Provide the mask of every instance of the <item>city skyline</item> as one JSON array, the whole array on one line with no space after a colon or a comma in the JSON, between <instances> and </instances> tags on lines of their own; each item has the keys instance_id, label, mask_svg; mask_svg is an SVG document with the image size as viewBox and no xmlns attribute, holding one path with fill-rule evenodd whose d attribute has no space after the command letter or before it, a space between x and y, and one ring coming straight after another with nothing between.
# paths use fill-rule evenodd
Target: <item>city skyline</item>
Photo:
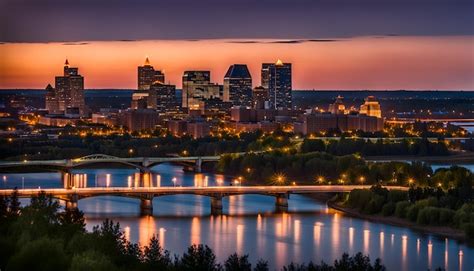
<instances>
[{"instance_id":1,"label":"city skyline","mask_svg":"<svg viewBox=\"0 0 474 271\"><path fill-rule=\"evenodd\" d=\"M472 77L474 53L471 49L473 36L429 37L414 37L383 36L379 37L359 37L347 39L321 40L261 40L257 39L207 40L190 41L184 40L167 41L97 42L67 43L8 43L0 44L5 61L0 62L0 89L30 88L43 89L50 81L51 76L58 72L57 67L67 57L79 67L86 78L85 89L115 88L120 89L135 89L137 85L137 66L143 65L145 58L149 57L151 64L157 69L166 74L166 83L170 82L181 89L181 78L184 70L209 70L215 82L222 84L225 73L230 65L239 63L248 65L253 81L253 87L259 86L261 63L274 62L279 59L293 64L293 89L354 90L361 89L384 90L474 90L474 81Z\"/></svg>"}]
</instances>

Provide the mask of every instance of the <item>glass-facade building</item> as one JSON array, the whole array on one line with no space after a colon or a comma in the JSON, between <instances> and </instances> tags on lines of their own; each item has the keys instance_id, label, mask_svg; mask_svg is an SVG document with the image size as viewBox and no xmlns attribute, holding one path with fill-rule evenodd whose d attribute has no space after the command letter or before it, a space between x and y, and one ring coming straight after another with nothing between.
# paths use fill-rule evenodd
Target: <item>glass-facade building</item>
<instances>
[{"instance_id":1,"label":"glass-facade building","mask_svg":"<svg viewBox=\"0 0 474 271\"><path fill-rule=\"evenodd\" d=\"M291 63L284 63L279 60L275 63L263 63L261 73L261 84L264 88L268 90L270 108L277 109L292 109L292 68Z\"/></svg>"},{"instance_id":2,"label":"glass-facade building","mask_svg":"<svg viewBox=\"0 0 474 271\"><path fill-rule=\"evenodd\" d=\"M224 78L223 93L223 102L232 102L232 105L239 106L252 107L252 79L249 71L247 65L241 64L235 64L230 66Z\"/></svg>"}]
</instances>

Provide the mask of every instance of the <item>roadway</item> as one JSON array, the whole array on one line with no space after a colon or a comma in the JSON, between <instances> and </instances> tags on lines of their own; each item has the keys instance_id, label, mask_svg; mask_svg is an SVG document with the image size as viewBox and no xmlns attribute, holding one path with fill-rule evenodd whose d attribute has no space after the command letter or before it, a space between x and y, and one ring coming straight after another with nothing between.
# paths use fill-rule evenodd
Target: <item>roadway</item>
<instances>
[{"instance_id":1,"label":"roadway","mask_svg":"<svg viewBox=\"0 0 474 271\"><path fill-rule=\"evenodd\" d=\"M199 195L213 195L217 194L226 195L255 194L300 194L323 193L332 193L349 192L355 189L367 189L371 187L370 185L298 185L290 186L220 186L198 187L182 187L178 186L174 187L110 187L79 188L65 189L66 188L28 189L18 189L18 197L30 197L41 192L60 198L75 195L81 198L86 197L106 195L115 195L138 196L145 194L152 195L194 194ZM386 186L387 189L394 190L408 190L408 187L396 186ZM12 189L0 190L0 195L6 196L10 195L15 191Z\"/></svg>"}]
</instances>

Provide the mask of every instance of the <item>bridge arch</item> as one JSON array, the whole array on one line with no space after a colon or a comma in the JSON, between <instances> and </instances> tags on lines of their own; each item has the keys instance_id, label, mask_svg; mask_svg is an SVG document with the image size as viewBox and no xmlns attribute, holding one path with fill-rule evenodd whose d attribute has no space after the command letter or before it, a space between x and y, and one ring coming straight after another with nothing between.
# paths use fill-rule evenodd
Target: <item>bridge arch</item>
<instances>
[{"instance_id":1,"label":"bridge arch","mask_svg":"<svg viewBox=\"0 0 474 271\"><path fill-rule=\"evenodd\" d=\"M79 158L70 160L67 166L69 168L76 168L92 164L100 164L98 163L107 164L119 164L138 169L143 172L150 172L149 168L140 164L140 162L135 163L127 161L125 159L114 156L102 154L93 154L89 155Z\"/></svg>"}]
</instances>

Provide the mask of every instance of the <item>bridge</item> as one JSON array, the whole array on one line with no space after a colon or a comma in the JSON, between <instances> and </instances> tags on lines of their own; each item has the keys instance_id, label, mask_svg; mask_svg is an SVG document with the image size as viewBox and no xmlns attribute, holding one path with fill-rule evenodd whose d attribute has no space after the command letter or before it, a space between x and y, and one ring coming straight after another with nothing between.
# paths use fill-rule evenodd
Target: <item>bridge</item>
<instances>
[{"instance_id":1,"label":"bridge","mask_svg":"<svg viewBox=\"0 0 474 271\"><path fill-rule=\"evenodd\" d=\"M143 172L150 172L151 167L157 164L170 162L175 163L186 163L192 165L197 172L201 172L201 167L203 162L217 162L221 156L197 156L159 157L136 157L124 158L101 154L94 154L74 159L52 160L34 160L12 161L0 161L0 168L8 168L26 166L47 166L63 168L63 169L68 170L85 165L101 163L113 163L120 164L136 168ZM236 155L240 155L243 153L236 153Z\"/></svg>"},{"instance_id":2,"label":"bridge","mask_svg":"<svg viewBox=\"0 0 474 271\"><path fill-rule=\"evenodd\" d=\"M17 190L19 197L29 198L43 192L55 198L66 201L66 208L77 208L77 203L79 199L91 197L108 195L113 196L122 196L140 199L140 208L141 214L147 215L151 215L153 211L153 206L152 202L153 198L161 196L181 194L189 194L207 196L211 198L211 214L216 215L222 214L222 198L227 196L249 194L255 194L275 197L275 205L277 211L286 211L288 208L288 199L290 194L338 193L346 193L356 189L367 189L371 187L370 185L294 185L290 186L212 186L206 187L202 186L198 187L194 186L188 187L122 187L104 188L100 187L88 188L63 188L41 189L21 189ZM5 190L0 190L0 195L5 196L11 195L14 191L13 189L7 189ZM396 186L385 186L390 190L408 190L408 187Z\"/></svg>"}]
</instances>

